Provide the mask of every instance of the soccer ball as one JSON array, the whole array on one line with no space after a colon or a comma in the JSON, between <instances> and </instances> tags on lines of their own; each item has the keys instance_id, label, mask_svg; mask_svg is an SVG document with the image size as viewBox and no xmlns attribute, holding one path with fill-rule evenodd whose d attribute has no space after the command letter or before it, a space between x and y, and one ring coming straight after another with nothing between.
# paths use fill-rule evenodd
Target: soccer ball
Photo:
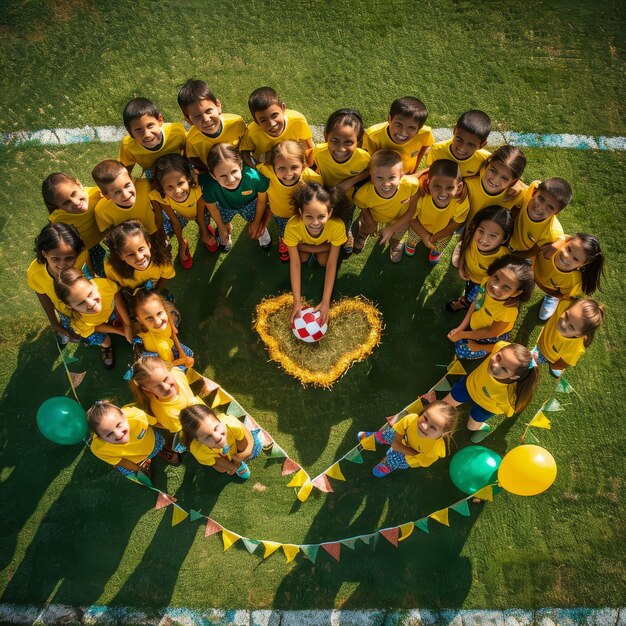
<instances>
[{"instance_id":1,"label":"soccer ball","mask_svg":"<svg viewBox=\"0 0 626 626\"><path fill-rule=\"evenodd\" d=\"M301 317L295 318L291 325L294 336L298 339L307 343L313 343L319 341L326 333L328 328L327 324L320 326L319 321L320 313L311 307L301 311Z\"/></svg>"}]
</instances>

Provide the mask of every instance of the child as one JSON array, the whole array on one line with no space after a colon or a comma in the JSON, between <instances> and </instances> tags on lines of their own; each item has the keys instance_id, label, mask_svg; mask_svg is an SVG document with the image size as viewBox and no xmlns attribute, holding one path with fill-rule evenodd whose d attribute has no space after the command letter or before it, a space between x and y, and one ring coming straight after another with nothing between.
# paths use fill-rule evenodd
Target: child
<instances>
[{"instance_id":1,"label":"child","mask_svg":"<svg viewBox=\"0 0 626 626\"><path fill-rule=\"evenodd\" d=\"M180 413L180 420L183 431L183 443L189 447L191 453L199 463L213 467L216 471L230 475L236 475L244 480L250 477L250 471L246 462L257 457L263 447L258 436L258 431L251 432L244 424L234 417L226 414L217 415L204 404L197 404L184 408Z\"/></svg>"},{"instance_id":2,"label":"child","mask_svg":"<svg viewBox=\"0 0 626 626\"><path fill-rule=\"evenodd\" d=\"M559 299L575 296L582 292L591 296L600 286L600 280L603 273L604 258L597 238L593 235L578 233L572 237L568 235L554 244L556 252L552 246L543 254L537 255L535 263L535 282L545 294L539 314L540 320L545 321L553 315L556 309Z\"/></svg>"},{"instance_id":3,"label":"child","mask_svg":"<svg viewBox=\"0 0 626 626\"><path fill-rule=\"evenodd\" d=\"M322 177L311 169L307 167L304 144L288 140L276 144L271 150L265 163L257 165L258 171L269 180L268 195L269 207L279 233L278 254L281 262L289 262L289 255L283 239L287 223L294 214L291 199L300 182L304 183L311 182L322 183Z\"/></svg>"},{"instance_id":4,"label":"child","mask_svg":"<svg viewBox=\"0 0 626 626\"><path fill-rule=\"evenodd\" d=\"M460 325L449 332L447 336L449 340L455 343L455 352L460 359L478 359L484 357L498 341L507 340L518 314L520 302L529 300L534 287L534 281L532 269L525 261L508 254L492 262L487 271L488 278L483 281L475 299L470 305L464 318Z\"/></svg>"},{"instance_id":5,"label":"child","mask_svg":"<svg viewBox=\"0 0 626 626\"><path fill-rule=\"evenodd\" d=\"M232 226L231 221L236 214L240 214L248 224L248 233L250 237L259 241L259 246L266 251L271 248L271 238L267 229L262 223L267 203L268 180L253 168L243 164L241 157L234 147L224 142L211 147L207 156L208 174L201 174L200 179L203 190L203 195L211 215L217 224L220 238L220 249L226 253L232 248Z\"/></svg>"},{"instance_id":6,"label":"child","mask_svg":"<svg viewBox=\"0 0 626 626\"><path fill-rule=\"evenodd\" d=\"M87 248L93 269L98 274L102 274L105 251L100 244L103 236L96 222L94 210L101 198L99 187L84 188L79 181L63 173L52 173L42 182L42 194L45 205L49 212L49 222L54 223L63 223L75 226L81 239Z\"/></svg>"},{"instance_id":7,"label":"child","mask_svg":"<svg viewBox=\"0 0 626 626\"><path fill-rule=\"evenodd\" d=\"M66 345L70 340L79 341L78 337L71 329L69 317L71 311L56 294L54 287L54 278L63 270L72 267L82 267L87 257L84 245L75 227L62 223L53 223L45 226L35 240L35 258L27 269L27 285L34 290L54 332L60 345Z\"/></svg>"},{"instance_id":8,"label":"child","mask_svg":"<svg viewBox=\"0 0 626 626\"><path fill-rule=\"evenodd\" d=\"M407 256L415 256L417 244L422 240L429 251L428 260L433 265L438 263L442 253L447 246L453 233L464 224L466 216L469 210L469 204L459 166L454 160L440 159L430 167L426 189L427 193L422 193L418 196L416 208L410 223L407 242L404 251Z\"/></svg>"},{"instance_id":9,"label":"child","mask_svg":"<svg viewBox=\"0 0 626 626\"><path fill-rule=\"evenodd\" d=\"M560 377L564 368L574 366L592 342L596 331L604 322L605 314L604 306L590 299L572 300L564 299L559 302L555 313L541 331L532 353L538 364L549 363L551 374L556 377Z\"/></svg>"},{"instance_id":10,"label":"child","mask_svg":"<svg viewBox=\"0 0 626 626\"><path fill-rule=\"evenodd\" d=\"M467 402L471 402L467 426L472 433L470 440L474 443L480 443L493 429L485 422L494 415L503 414L509 417L524 410L532 397L539 380L539 370L528 349L521 345L500 341L493 346L493 353L480 364L473 372L457 381L443 401L454 407Z\"/></svg>"},{"instance_id":11,"label":"child","mask_svg":"<svg viewBox=\"0 0 626 626\"><path fill-rule=\"evenodd\" d=\"M340 249L346 241L345 225L339 217L333 217L333 211L343 199L342 193L337 188L325 188L316 182L300 185L292 196L292 204L297 214L288 221L284 239L289 252L291 285L294 299L290 322L301 315L301 263L306 263L313 253L318 263L326 268L322 300L314 309L320 312L319 324L323 325L327 322L331 298L335 280Z\"/></svg>"},{"instance_id":12,"label":"child","mask_svg":"<svg viewBox=\"0 0 626 626\"><path fill-rule=\"evenodd\" d=\"M562 178L554 177L541 182L533 181L525 191L521 208L514 208L512 212L515 219L515 226L509 249L525 257L533 257L540 253L542 249L562 238L564 233L560 223L556 216L568 205L572 197L572 189L568 182Z\"/></svg>"},{"instance_id":13,"label":"child","mask_svg":"<svg viewBox=\"0 0 626 626\"><path fill-rule=\"evenodd\" d=\"M458 265L459 275L466 283L464 295L458 299L447 303L444 308L449 312L455 312L467 309L471 303L475 300L479 287L487 277L487 271L491 263L500 258L509 254L509 250L507 246L513 231L514 221L510 211L498 206L491 206L480 210L473 219L468 227L464 232Z\"/></svg>"},{"instance_id":14,"label":"child","mask_svg":"<svg viewBox=\"0 0 626 626\"><path fill-rule=\"evenodd\" d=\"M115 359L110 333L122 335L130 342L132 337L130 320L123 297L119 293L117 284L106 278L87 279L81 270L75 268L63 269L54 279L54 287L57 297L72 310L69 316L72 330L82 337L87 345L100 345L102 365L107 369L114 369Z\"/></svg>"},{"instance_id":15,"label":"child","mask_svg":"<svg viewBox=\"0 0 626 626\"><path fill-rule=\"evenodd\" d=\"M354 244L354 253L360 253L365 245L369 236L375 233L379 224L387 224L381 229L380 240L382 246L389 240L389 251L391 262L401 262L403 249L402 239L407 228L408 219L400 220L409 210L411 217L414 213L417 200L416 195L419 185L415 178L403 176L403 167L401 155L393 150L379 150L372 158L370 170L371 180L360 188L354 196L355 205L361 209L360 217L353 225L353 229L356 233Z\"/></svg>"},{"instance_id":16,"label":"child","mask_svg":"<svg viewBox=\"0 0 626 626\"><path fill-rule=\"evenodd\" d=\"M151 167L159 156L170 153L184 154L186 135L185 127L180 123L164 123L162 115L154 104L150 100L143 98L136 98L127 103L123 112L123 122L129 134L122 139L120 148L119 159L131 175L135 162L142 168L148 180L152 178Z\"/></svg>"},{"instance_id":17,"label":"child","mask_svg":"<svg viewBox=\"0 0 626 626\"><path fill-rule=\"evenodd\" d=\"M381 478L386 476L395 470L431 466L437 459L446 457L446 447L444 438L450 438L456 427L458 419L458 410L443 401L435 401L427 406L420 415L416 414L407 414L392 426L373 432L360 431L356 436L359 441L373 434L377 443L390 446L387 453L380 463L374 467L372 472L375 477Z\"/></svg>"},{"instance_id":18,"label":"child","mask_svg":"<svg viewBox=\"0 0 626 626\"><path fill-rule=\"evenodd\" d=\"M135 406L127 405L120 408L109 402L99 401L87 411L87 423L93 435L90 446L92 453L100 459L113 466L125 476L130 476L140 471L151 477L150 469L151 459L158 454L171 464L178 464L180 460L177 453L163 449L164 443L162 436L151 427L156 423L156 419Z\"/></svg>"},{"instance_id":19,"label":"child","mask_svg":"<svg viewBox=\"0 0 626 626\"><path fill-rule=\"evenodd\" d=\"M147 180L133 181L126 168L120 161L110 160L104 160L96 165L92 171L92 176L104 197L96 206L95 211L96 222L100 231L104 233L110 228L128 220L135 219L141 221L150 235L157 233L157 226L152 206L149 197L150 185Z\"/></svg>"},{"instance_id":20,"label":"child","mask_svg":"<svg viewBox=\"0 0 626 626\"><path fill-rule=\"evenodd\" d=\"M175 276L175 272L171 258L171 252L155 238L153 242L140 220L130 220L120 224L112 229L107 236L106 243L110 250L110 256L105 261L104 265L106 277L115 282L126 292L133 292L138 286L161 293L168 280Z\"/></svg>"},{"instance_id":21,"label":"child","mask_svg":"<svg viewBox=\"0 0 626 626\"><path fill-rule=\"evenodd\" d=\"M194 362L192 350L180 342L178 338L178 331L168 310L168 305L158 293L146 291L145 289L139 289L134 295L132 302L132 311L136 332L133 341L136 353L140 356L156 356L172 366L180 365L184 367L192 367Z\"/></svg>"},{"instance_id":22,"label":"child","mask_svg":"<svg viewBox=\"0 0 626 626\"><path fill-rule=\"evenodd\" d=\"M314 145L310 128L304 116L297 111L289 110L272 87L262 87L253 91L248 100L249 110L253 120L248 126L240 147L243 159L246 164L252 167L257 163L264 162L273 146L282 141L287 140L299 141L305 143L305 150L312 149Z\"/></svg>"},{"instance_id":23,"label":"child","mask_svg":"<svg viewBox=\"0 0 626 626\"><path fill-rule=\"evenodd\" d=\"M478 174L481 166L491 153L484 149L491 129L491 120L487 114L479 110L469 110L462 114L458 120L453 130L453 136L450 140L435 143L427 155L427 165L430 166L434 162L440 159L449 159L458 163L461 171L461 176L465 178Z\"/></svg>"},{"instance_id":24,"label":"child","mask_svg":"<svg viewBox=\"0 0 626 626\"><path fill-rule=\"evenodd\" d=\"M228 143L238 148L246 130L245 122L241 116L233 114L223 113L221 104L205 81L189 79L180 90L178 96L178 104L187 123L191 125L186 137L186 156L199 172L206 171L206 164L208 152L212 146L218 143Z\"/></svg>"},{"instance_id":25,"label":"child","mask_svg":"<svg viewBox=\"0 0 626 626\"><path fill-rule=\"evenodd\" d=\"M428 115L427 108L418 98L407 96L392 101L387 122L377 124L367 129L363 138L363 147L373 156L378 150L385 149L395 150L402 156L403 172L407 174L415 173L428 147L434 145L434 138L430 127L424 125Z\"/></svg>"},{"instance_id":26,"label":"child","mask_svg":"<svg viewBox=\"0 0 626 626\"><path fill-rule=\"evenodd\" d=\"M208 211L193 167L189 161L177 154L170 154L160 157L153 165L153 184L154 188L150 193L151 200L157 203L158 207L156 214L158 222L161 215L165 234L170 238L174 233L178 242L178 254L180 262L184 269L191 269L193 262L188 242L183 236L183 230L189 221L195 221L198 226L201 240L206 246L210 253L216 252L218 248L214 230L210 224L210 215Z\"/></svg>"}]
</instances>

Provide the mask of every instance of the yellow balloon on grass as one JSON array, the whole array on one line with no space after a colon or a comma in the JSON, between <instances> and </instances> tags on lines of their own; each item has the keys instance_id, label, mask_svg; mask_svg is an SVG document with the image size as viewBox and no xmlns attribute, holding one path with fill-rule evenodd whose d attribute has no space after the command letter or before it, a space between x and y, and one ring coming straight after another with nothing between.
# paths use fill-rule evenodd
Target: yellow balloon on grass
<instances>
[{"instance_id":1,"label":"yellow balloon on grass","mask_svg":"<svg viewBox=\"0 0 626 626\"><path fill-rule=\"evenodd\" d=\"M529 496L540 494L551 486L556 478L557 470L556 463L550 452L537 445L526 444L518 446L505 455L498 470L498 480L502 488L516 495Z\"/></svg>"}]
</instances>

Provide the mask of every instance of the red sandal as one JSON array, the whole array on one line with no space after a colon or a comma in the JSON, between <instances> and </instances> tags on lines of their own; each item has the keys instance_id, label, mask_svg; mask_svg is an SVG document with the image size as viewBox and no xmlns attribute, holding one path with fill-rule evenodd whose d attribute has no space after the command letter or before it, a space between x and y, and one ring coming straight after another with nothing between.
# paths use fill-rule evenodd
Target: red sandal
<instances>
[{"instance_id":1,"label":"red sandal","mask_svg":"<svg viewBox=\"0 0 626 626\"><path fill-rule=\"evenodd\" d=\"M205 244L209 253L213 253L217 252L218 248L217 238L216 235L215 231L211 225L209 225L207 229L210 236L211 235L214 239L214 243L212 244L207 243Z\"/></svg>"},{"instance_id":2,"label":"red sandal","mask_svg":"<svg viewBox=\"0 0 626 626\"><path fill-rule=\"evenodd\" d=\"M181 250L186 254L186 259L187 260L183 261L179 254L179 259L182 266L186 270L190 269L193 265L193 259L190 253L188 241L184 239L184 248Z\"/></svg>"}]
</instances>

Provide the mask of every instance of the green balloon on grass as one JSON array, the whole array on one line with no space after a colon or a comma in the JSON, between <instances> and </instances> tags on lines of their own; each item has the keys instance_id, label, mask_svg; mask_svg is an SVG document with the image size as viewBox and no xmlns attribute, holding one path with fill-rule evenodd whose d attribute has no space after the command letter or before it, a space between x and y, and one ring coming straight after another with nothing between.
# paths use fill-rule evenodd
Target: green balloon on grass
<instances>
[{"instance_id":1,"label":"green balloon on grass","mask_svg":"<svg viewBox=\"0 0 626 626\"><path fill-rule=\"evenodd\" d=\"M37 425L43 436L55 443L65 445L79 444L87 435L88 431L85 412L79 403L72 399L64 397L52 397L43 402L37 413Z\"/></svg>"},{"instance_id":2,"label":"green balloon on grass","mask_svg":"<svg viewBox=\"0 0 626 626\"><path fill-rule=\"evenodd\" d=\"M495 481L502 458L490 449L482 446L470 446L462 449L455 454L450 463L449 471L452 482L463 492L470 495Z\"/></svg>"}]
</instances>

